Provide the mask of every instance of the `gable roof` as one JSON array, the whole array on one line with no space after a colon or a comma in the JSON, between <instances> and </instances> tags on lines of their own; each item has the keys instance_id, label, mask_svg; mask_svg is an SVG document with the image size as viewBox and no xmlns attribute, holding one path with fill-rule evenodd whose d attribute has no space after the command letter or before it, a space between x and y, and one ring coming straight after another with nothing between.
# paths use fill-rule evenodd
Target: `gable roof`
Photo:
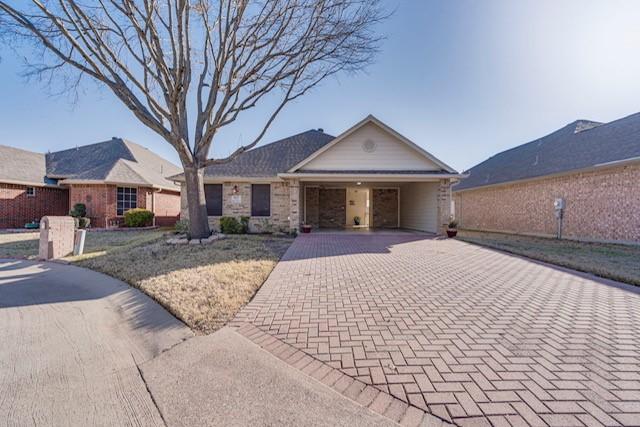
<instances>
[{"instance_id":1,"label":"gable roof","mask_svg":"<svg viewBox=\"0 0 640 427\"><path fill-rule=\"evenodd\" d=\"M311 130L286 138L246 151L227 163L208 166L205 170L205 177L275 177L279 173L285 172L294 165L330 142L335 138L319 130Z\"/></svg>"},{"instance_id":2,"label":"gable roof","mask_svg":"<svg viewBox=\"0 0 640 427\"><path fill-rule=\"evenodd\" d=\"M546 136L495 155L467 171L469 177L454 187L456 191L563 173L601 166L609 163L635 159L640 160L640 112L605 124L586 120L577 120Z\"/></svg>"},{"instance_id":3,"label":"gable roof","mask_svg":"<svg viewBox=\"0 0 640 427\"><path fill-rule=\"evenodd\" d=\"M44 154L31 152L10 147L0 147L0 157L11 161L0 162L0 181L8 182L12 180L31 185L46 185L80 183L111 183L141 185L173 190L178 190L178 186L166 178L180 172L181 169L142 146L120 138L112 138L111 140L70 149Z\"/></svg>"},{"instance_id":4,"label":"gable roof","mask_svg":"<svg viewBox=\"0 0 640 427\"><path fill-rule=\"evenodd\" d=\"M0 145L0 182L26 185L33 186L48 186L55 185L55 181L50 180L46 178L45 154L38 153L7 146Z\"/></svg>"},{"instance_id":5,"label":"gable roof","mask_svg":"<svg viewBox=\"0 0 640 427\"><path fill-rule=\"evenodd\" d=\"M144 185L173 190L178 188L174 183L166 178L182 171L177 166L157 155L148 149L132 142L119 138L112 138L111 140L47 154L47 175L51 177L62 178L62 184L100 182L139 185Z\"/></svg>"},{"instance_id":6,"label":"gable roof","mask_svg":"<svg viewBox=\"0 0 640 427\"><path fill-rule=\"evenodd\" d=\"M444 171L450 173L457 173L454 169L447 165L425 150L378 119L374 115L369 115L341 134L330 142L319 149L313 152L308 156L290 168L287 172L292 173L303 167L317 157L339 143L350 135L369 123L373 123L384 131L390 134L403 143L407 145L420 155L425 157L438 166Z\"/></svg>"}]
</instances>

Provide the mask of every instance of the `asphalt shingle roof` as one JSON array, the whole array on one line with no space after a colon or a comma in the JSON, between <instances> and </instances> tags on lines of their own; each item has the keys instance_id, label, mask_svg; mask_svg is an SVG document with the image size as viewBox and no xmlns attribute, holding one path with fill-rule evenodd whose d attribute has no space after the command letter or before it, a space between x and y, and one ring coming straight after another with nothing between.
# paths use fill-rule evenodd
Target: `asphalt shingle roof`
<instances>
[{"instance_id":1,"label":"asphalt shingle roof","mask_svg":"<svg viewBox=\"0 0 640 427\"><path fill-rule=\"evenodd\" d=\"M32 152L12 147L0 145L0 181L24 184L38 186L53 184L51 181L46 179L45 154Z\"/></svg>"},{"instance_id":2,"label":"asphalt shingle roof","mask_svg":"<svg viewBox=\"0 0 640 427\"><path fill-rule=\"evenodd\" d=\"M178 186L166 178L181 172L180 168L140 145L118 138L113 138L107 141L45 154L31 152L10 147L0 146L0 181L19 181L36 185L44 185L54 183L54 179L121 183L136 185L147 185L177 190Z\"/></svg>"},{"instance_id":3,"label":"asphalt shingle roof","mask_svg":"<svg viewBox=\"0 0 640 427\"><path fill-rule=\"evenodd\" d=\"M223 176L262 177L273 177L288 170L333 140L335 137L318 130L309 130L245 152L229 162L217 165L212 165L206 168L205 175L210 177Z\"/></svg>"},{"instance_id":4,"label":"asphalt shingle roof","mask_svg":"<svg viewBox=\"0 0 640 427\"><path fill-rule=\"evenodd\" d=\"M497 154L468 170L469 177L463 180L453 188L455 191L560 173L587 168L607 163L640 157L640 112L627 117L603 124L591 121L578 120L544 137Z\"/></svg>"},{"instance_id":5,"label":"asphalt shingle roof","mask_svg":"<svg viewBox=\"0 0 640 427\"><path fill-rule=\"evenodd\" d=\"M178 189L167 177L177 174L181 169L146 148L132 142L118 138L113 138L111 140L47 154L47 176L73 180L90 181L102 181L143 185L151 185L173 189Z\"/></svg>"}]
</instances>

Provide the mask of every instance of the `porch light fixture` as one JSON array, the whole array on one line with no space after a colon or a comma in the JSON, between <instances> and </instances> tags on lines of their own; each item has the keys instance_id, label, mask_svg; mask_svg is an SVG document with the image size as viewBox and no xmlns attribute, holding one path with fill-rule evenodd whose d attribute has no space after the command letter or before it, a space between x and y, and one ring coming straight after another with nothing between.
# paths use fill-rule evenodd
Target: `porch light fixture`
<instances>
[{"instance_id":1,"label":"porch light fixture","mask_svg":"<svg viewBox=\"0 0 640 427\"><path fill-rule=\"evenodd\" d=\"M237 184L236 186L235 184L232 190L232 193L235 194L237 194L239 191Z\"/></svg>"},{"instance_id":2,"label":"porch light fixture","mask_svg":"<svg viewBox=\"0 0 640 427\"><path fill-rule=\"evenodd\" d=\"M361 182L357 182L356 185L358 185L358 186L362 184Z\"/></svg>"}]
</instances>

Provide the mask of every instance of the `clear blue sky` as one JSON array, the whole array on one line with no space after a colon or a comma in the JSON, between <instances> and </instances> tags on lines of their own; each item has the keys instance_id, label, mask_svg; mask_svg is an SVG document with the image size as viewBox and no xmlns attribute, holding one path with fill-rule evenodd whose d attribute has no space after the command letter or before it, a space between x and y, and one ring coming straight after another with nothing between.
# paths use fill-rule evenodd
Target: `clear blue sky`
<instances>
[{"instance_id":1,"label":"clear blue sky","mask_svg":"<svg viewBox=\"0 0 640 427\"><path fill-rule=\"evenodd\" d=\"M640 2L607 0L453 1L393 0L388 5L397 11L379 30L387 37L375 64L363 74L328 80L313 93L288 106L279 117L261 143L265 143L312 128L324 128L325 132L337 135L368 114L372 113L453 167L464 170L500 151L545 135L578 118L607 121L640 111ZM75 106L68 97L50 97L46 88L36 82L26 82L21 76L20 58L3 50L0 66L0 143L37 151L57 150L121 136L142 144L177 163L177 157L170 146L144 127L108 92L88 83ZM224 132L214 144L213 155L222 155L250 139L257 129L253 113Z\"/></svg>"}]
</instances>

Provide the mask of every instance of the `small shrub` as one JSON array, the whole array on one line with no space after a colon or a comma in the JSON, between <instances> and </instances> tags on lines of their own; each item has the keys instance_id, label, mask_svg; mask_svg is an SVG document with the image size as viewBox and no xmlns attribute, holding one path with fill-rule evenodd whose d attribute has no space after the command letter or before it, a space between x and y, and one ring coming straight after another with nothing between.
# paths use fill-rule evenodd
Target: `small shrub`
<instances>
[{"instance_id":1,"label":"small shrub","mask_svg":"<svg viewBox=\"0 0 640 427\"><path fill-rule=\"evenodd\" d=\"M458 221L454 219L451 219L448 224L448 228L452 229L456 229L458 225Z\"/></svg>"},{"instance_id":2,"label":"small shrub","mask_svg":"<svg viewBox=\"0 0 640 427\"><path fill-rule=\"evenodd\" d=\"M125 212L124 216L124 220L125 226L130 227L143 227L152 225L152 223L154 216L153 212L145 209L137 208L135 209L131 209Z\"/></svg>"},{"instance_id":3,"label":"small shrub","mask_svg":"<svg viewBox=\"0 0 640 427\"><path fill-rule=\"evenodd\" d=\"M184 234L188 233L189 229L189 221L187 220L178 220L175 225L175 232L180 234Z\"/></svg>"},{"instance_id":4,"label":"small shrub","mask_svg":"<svg viewBox=\"0 0 640 427\"><path fill-rule=\"evenodd\" d=\"M241 229L241 233L244 234L248 233L249 229L249 222L250 218L247 216L241 216L240 219Z\"/></svg>"},{"instance_id":5,"label":"small shrub","mask_svg":"<svg viewBox=\"0 0 640 427\"><path fill-rule=\"evenodd\" d=\"M241 234L243 226L236 218L232 217L226 217L224 216L220 218L220 229L222 233L227 234Z\"/></svg>"},{"instance_id":6,"label":"small shrub","mask_svg":"<svg viewBox=\"0 0 640 427\"><path fill-rule=\"evenodd\" d=\"M81 218L86 217L86 205L82 203L75 203L69 214L73 217L76 218Z\"/></svg>"},{"instance_id":7,"label":"small shrub","mask_svg":"<svg viewBox=\"0 0 640 427\"><path fill-rule=\"evenodd\" d=\"M90 223L90 218L84 217L74 217L74 225L76 229L84 229L89 227Z\"/></svg>"}]
</instances>

